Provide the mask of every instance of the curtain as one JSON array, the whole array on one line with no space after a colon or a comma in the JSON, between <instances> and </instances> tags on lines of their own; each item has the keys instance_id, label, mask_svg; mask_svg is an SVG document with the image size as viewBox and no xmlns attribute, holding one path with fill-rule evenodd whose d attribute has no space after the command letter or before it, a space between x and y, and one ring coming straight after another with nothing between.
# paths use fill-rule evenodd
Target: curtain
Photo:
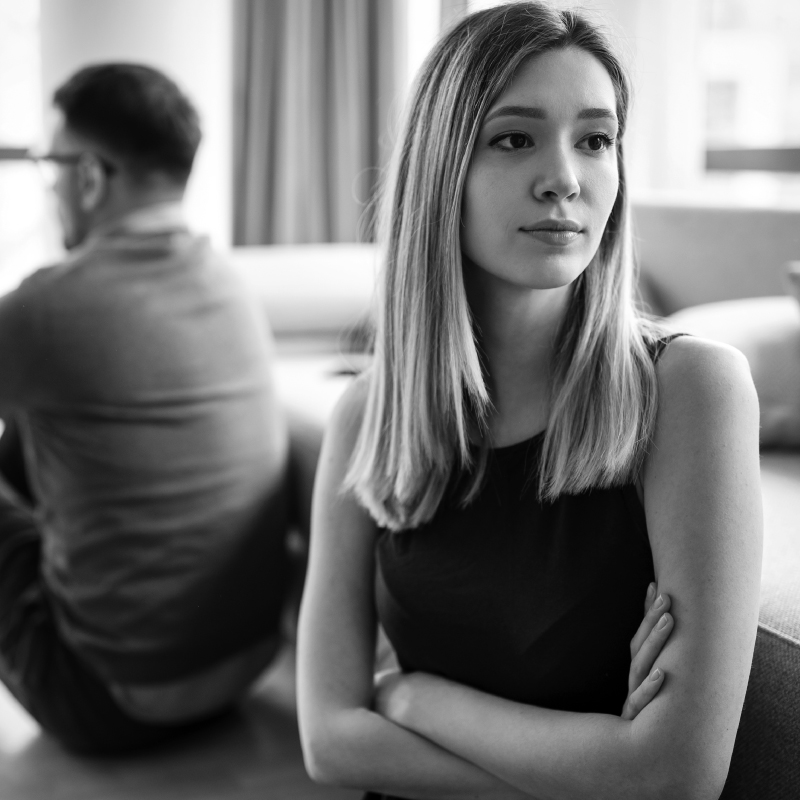
<instances>
[{"instance_id":1,"label":"curtain","mask_svg":"<svg viewBox=\"0 0 800 800\"><path fill-rule=\"evenodd\" d=\"M389 151L390 118L401 82L398 37L401 0L237 0L236 7L235 92L234 243L246 245L325 242L352 242L364 237L359 225Z\"/></svg>"}]
</instances>

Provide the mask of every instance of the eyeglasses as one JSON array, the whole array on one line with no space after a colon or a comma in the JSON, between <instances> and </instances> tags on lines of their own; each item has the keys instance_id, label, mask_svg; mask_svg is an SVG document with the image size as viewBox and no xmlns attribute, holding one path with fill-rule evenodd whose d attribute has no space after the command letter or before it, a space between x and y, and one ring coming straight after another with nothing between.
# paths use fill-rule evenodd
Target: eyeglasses
<instances>
[{"instance_id":1,"label":"eyeglasses","mask_svg":"<svg viewBox=\"0 0 800 800\"><path fill-rule=\"evenodd\" d=\"M73 166L88 158L96 160L107 176L111 176L117 172L117 167L98 154L90 151L83 151L79 153L47 153L41 154L29 153L27 159L36 163L47 185L54 186L57 179L59 167L66 166Z\"/></svg>"},{"instance_id":2,"label":"eyeglasses","mask_svg":"<svg viewBox=\"0 0 800 800\"><path fill-rule=\"evenodd\" d=\"M91 151L84 151L77 153L37 153L33 151L20 148L0 148L0 160L7 161L25 161L35 163L47 184L50 186L54 185L58 177L58 167L63 166L69 166L76 165L86 158L92 158L96 160L107 175L112 177L117 171L117 167L99 154Z\"/></svg>"}]
</instances>

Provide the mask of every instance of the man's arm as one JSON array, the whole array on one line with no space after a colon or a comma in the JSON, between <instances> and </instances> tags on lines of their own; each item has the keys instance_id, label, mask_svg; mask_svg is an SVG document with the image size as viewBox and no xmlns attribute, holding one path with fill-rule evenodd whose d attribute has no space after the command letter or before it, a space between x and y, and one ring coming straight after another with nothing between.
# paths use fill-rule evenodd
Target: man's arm
<instances>
[{"instance_id":1,"label":"man's arm","mask_svg":"<svg viewBox=\"0 0 800 800\"><path fill-rule=\"evenodd\" d=\"M37 351L39 344L36 340L34 327L37 323L37 310L35 300L24 286L0 297L0 419L7 419L12 408L24 397L35 365Z\"/></svg>"},{"instance_id":2,"label":"man's arm","mask_svg":"<svg viewBox=\"0 0 800 800\"><path fill-rule=\"evenodd\" d=\"M33 502L29 483L24 461L22 447L18 428L12 416L2 421L5 425L0 436L0 477L22 497L29 502Z\"/></svg>"}]
</instances>

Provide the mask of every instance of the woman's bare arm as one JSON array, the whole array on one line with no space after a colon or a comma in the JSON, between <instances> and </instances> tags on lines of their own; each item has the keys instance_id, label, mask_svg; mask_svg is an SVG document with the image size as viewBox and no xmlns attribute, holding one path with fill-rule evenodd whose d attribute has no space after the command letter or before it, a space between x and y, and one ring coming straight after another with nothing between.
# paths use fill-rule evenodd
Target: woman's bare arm
<instances>
[{"instance_id":1,"label":"woman's bare arm","mask_svg":"<svg viewBox=\"0 0 800 800\"><path fill-rule=\"evenodd\" d=\"M492 798L498 800L511 800L531 796L433 743L385 719L372 710L374 653L376 625L374 606L374 523L349 494L342 494L341 487L361 420L365 385L360 382L350 389L338 406L325 437L314 492L311 546L299 631L298 652L298 710L304 755L309 774L318 781L416 798Z\"/></svg>"},{"instance_id":2,"label":"woman's bare arm","mask_svg":"<svg viewBox=\"0 0 800 800\"><path fill-rule=\"evenodd\" d=\"M746 362L735 350L696 339L679 339L671 345L659 365L660 401L655 441L644 474L645 506L659 589L671 595L676 626L657 662L667 675L663 688L632 722L606 715L560 712L509 702L433 676L412 674L399 680L381 704L388 717L527 792L543 799L581 798L710 800L718 797L725 780L746 689L757 626L761 549L761 518L758 455L758 407Z\"/></svg>"}]
</instances>

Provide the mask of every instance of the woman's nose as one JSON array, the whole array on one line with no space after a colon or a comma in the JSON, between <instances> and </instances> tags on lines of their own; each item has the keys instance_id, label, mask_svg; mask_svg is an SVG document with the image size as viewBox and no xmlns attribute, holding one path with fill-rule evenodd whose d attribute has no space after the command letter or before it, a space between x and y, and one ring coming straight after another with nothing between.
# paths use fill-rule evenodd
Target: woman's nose
<instances>
[{"instance_id":1,"label":"woman's nose","mask_svg":"<svg viewBox=\"0 0 800 800\"><path fill-rule=\"evenodd\" d=\"M565 200L576 199L580 193L580 187L572 160L572 153L560 147L554 147L548 151L542 153L537 165L537 170L532 182L531 190L534 197L538 200L554 202L559 202Z\"/></svg>"}]
</instances>

